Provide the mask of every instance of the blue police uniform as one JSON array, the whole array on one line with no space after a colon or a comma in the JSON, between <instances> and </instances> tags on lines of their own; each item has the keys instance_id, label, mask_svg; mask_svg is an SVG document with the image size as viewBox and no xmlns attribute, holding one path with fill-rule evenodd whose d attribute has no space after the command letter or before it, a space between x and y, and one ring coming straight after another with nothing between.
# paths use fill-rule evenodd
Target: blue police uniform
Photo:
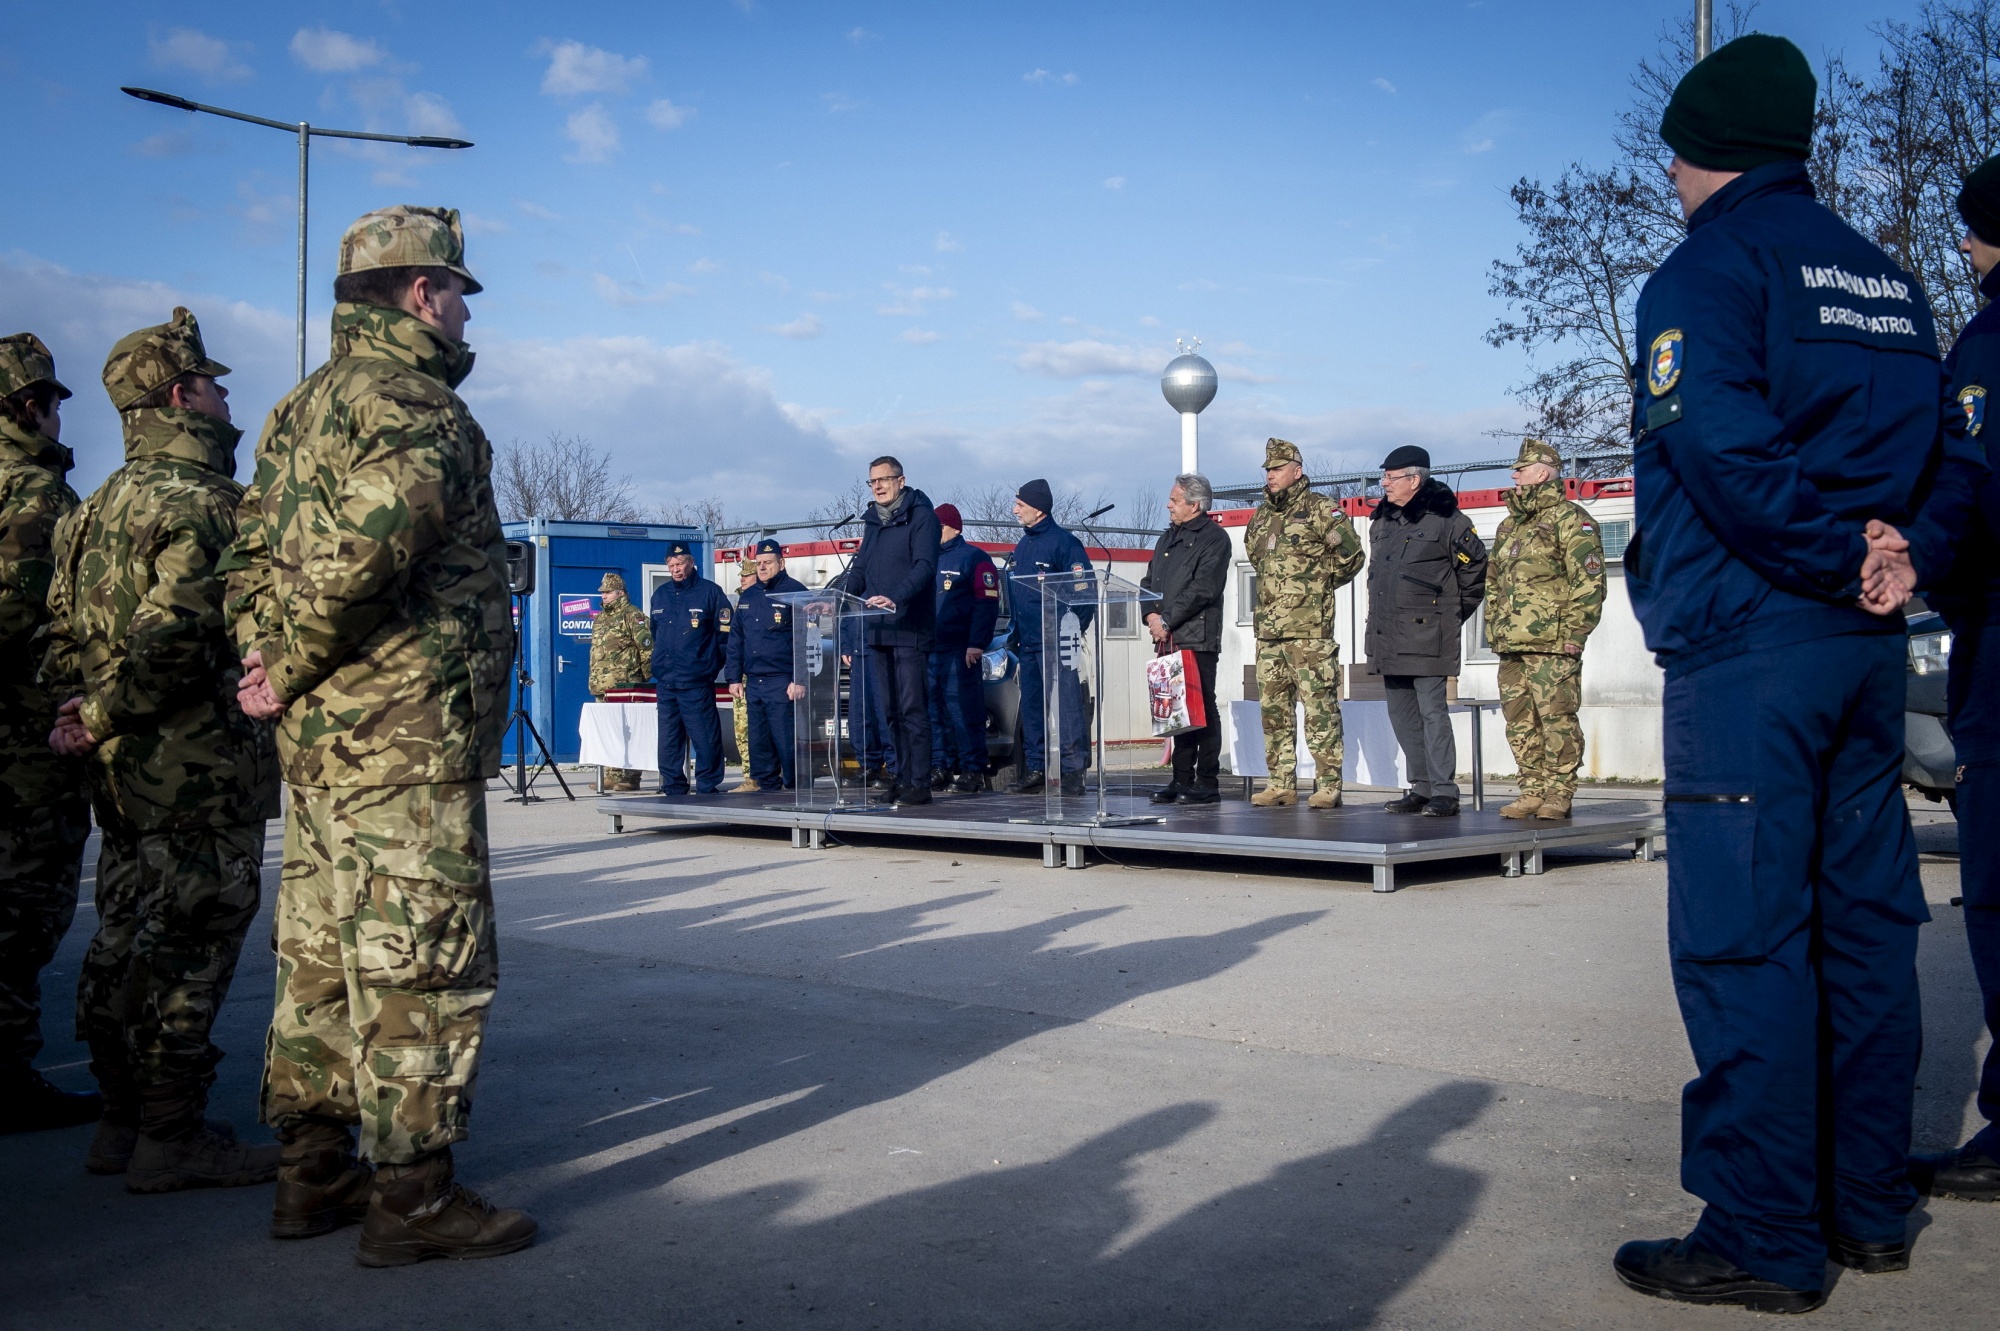
<instances>
[{"instance_id":1,"label":"blue police uniform","mask_svg":"<svg viewBox=\"0 0 2000 1331\"><path fill-rule=\"evenodd\" d=\"M662 794L679 795L689 791L685 770L686 752L691 745L696 767L694 793L716 793L724 774L723 740L712 686L724 666L733 610L719 586L696 574L683 583L668 579L655 588L649 607L653 638L652 673L657 692L658 746Z\"/></svg>"},{"instance_id":2,"label":"blue police uniform","mask_svg":"<svg viewBox=\"0 0 2000 1331\"><path fill-rule=\"evenodd\" d=\"M1649 647L1663 668L1670 953L1673 976L1699 1073L1683 1095L1683 1186L1708 1204L1692 1239L1758 1277L1801 1290L1820 1290L1828 1250L1821 1209L1828 1204L1841 1236L1866 1243L1901 1243L1915 1195L1904 1173L1920 1038L1915 963L1918 926L1928 919L1898 773L1902 762L1905 640L1900 616L1878 617L1857 607L1868 519L1904 525L1917 516L1940 461L1941 374L1930 309L1914 279L1815 201L1803 163L1788 160L1752 168L1716 192L1688 221L1688 236L1646 284L1636 315L1645 360L1634 410L1637 531L1625 558L1628 586Z\"/></svg>"},{"instance_id":3,"label":"blue police uniform","mask_svg":"<svg viewBox=\"0 0 2000 1331\"><path fill-rule=\"evenodd\" d=\"M1928 604L1943 615L1953 635L1947 684L1947 721L1956 759L1955 805L1965 926L1988 1029L1997 1037L1985 1060L1977 1100L1985 1125L1966 1146L1970 1152L2000 1162L2000 531L2000 476L1947 467L1940 476L1938 493L1915 528L1905 531ZM1983 430L1995 397L2000 397L2000 304L1989 303L1966 325L1946 361L1948 434L1962 436L1976 453L1987 453ZM1980 290L1989 302L2000 300L2000 267L1981 280Z\"/></svg>"},{"instance_id":4,"label":"blue police uniform","mask_svg":"<svg viewBox=\"0 0 2000 1331\"><path fill-rule=\"evenodd\" d=\"M729 637L724 682L744 684L749 746L746 762L752 778L763 789L794 787L794 708L787 691L794 679L793 605L775 598L808 589L796 579L782 571L768 582L759 581L740 593Z\"/></svg>"},{"instance_id":5,"label":"blue police uniform","mask_svg":"<svg viewBox=\"0 0 2000 1331\"><path fill-rule=\"evenodd\" d=\"M1033 576L1053 572L1089 570L1092 566L1080 540L1047 516L1026 530L1016 546L1011 567L1011 637L1020 660L1020 716L1025 748L1019 770L1048 772L1046 745L1046 684L1051 673L1059 693L1061 775L1080 773L1088 764L1087 726L1084 714L1080 676L1075 666L1061 663L1059 643L1044 643L1043 596ZM1079 629L1087 629L1095 609L1088 605L1074 607Z\"/></svg>"},{"instance_id":6,"label":"blue police uniform","mask_svg":"<svg viewBox=\"0 0 2000 1331\"><path fill-rule=\"evenodd\" d=\"M961 776L983 777L987 768L985 699L980 664L966 664L966 650L974 647L983 653L991 642L1000 604L998 573L989 554L960 535L941 545L938 559L934 648L929 657L929 704L935 764Z\"/></svg>"}]
</instances>

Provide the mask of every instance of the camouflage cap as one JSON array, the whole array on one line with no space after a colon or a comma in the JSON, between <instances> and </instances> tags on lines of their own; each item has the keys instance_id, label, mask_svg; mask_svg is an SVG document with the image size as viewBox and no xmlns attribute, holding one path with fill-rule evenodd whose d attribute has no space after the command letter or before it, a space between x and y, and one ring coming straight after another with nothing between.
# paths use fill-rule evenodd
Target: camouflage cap
<instances>
[{"instance_id":1,"label":"camouflage cap","mask_svg":"<svg viewBox=\"0 0 2000 1331\"><path fill-rule=\"evenodd\" d=\"M1267 471L1290 464L1303 464L1303 458L1297 446L1286 440L1271 437L1267 441L1263 466Z\"/></svg>"},{"instance_id":2,"label":"camouflage cap","mask_svg":"<svg viewBox=\"0 0 2000 1331\"><path fill-rule=\"evenodd\" d=\"M1516 469L1539 463L1560 469L1562 462L1559 452L1552 446L1540 440L1524 437L1514 463Z\"/></svg>"},{"instance_id":3,"label":"camouflage cap","mask_svg":"<svg viewBox=\"0 0 2000 1331\"><path fill-rule=\"evenodd\" d=\"M606 572L601 579L599 592L616 591L622 592L626 591L626 585L621 575L616 572Z\"/></svg>"},{"instance_id":4,"label":"camouflage cap","mask_svg":"<svg viewBox=\"0 0 2000 1331\"><path fill-rule=\"evenodd\" d=\"M35 334L24 332L0 338L0 397L6 397L41 382L53 383L61 399L72 397L72 393L55 378L53 355Z\"/></svg>"},{"instance_id":5,"label":"camouflage cap","mask_svg":"<svg viewBox=\"0 0 2000 1331\"><path fill-rule=\"evenodd\" d=\"M455 209L398 204L363 215L348 227L341 240L337 276L386 268L433 266L445 268L463 278L467 295L483 289L465 266L465 244L459 212Z\"/></svg>"},{"instance_id":6,"label":"camouflage cap","mask_svg":"<svg viewBox=\"0 0 2000 1331\"><path fill-rule=\"evenodd\" d=\"M135 331L115 344L103 368L103 382L112 403L120 412L164 384L188 372L215 377L230 374L230 368L207 357L196 318L185 307L176 307L169 322Z\"/></svg>"}]
</instances>

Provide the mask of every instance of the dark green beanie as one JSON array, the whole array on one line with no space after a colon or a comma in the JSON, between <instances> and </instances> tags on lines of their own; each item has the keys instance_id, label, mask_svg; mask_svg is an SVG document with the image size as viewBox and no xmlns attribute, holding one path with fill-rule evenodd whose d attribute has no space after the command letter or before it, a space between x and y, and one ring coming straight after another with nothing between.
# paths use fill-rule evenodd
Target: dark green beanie
<instances>
[{"instance_id":1,"label":"dark green beanie","mask_svg":"<svg viewBox=\"0 0 2000 1331\"><path fill-rule=\"evenodd\" d=\"M1956 201L1957 211L1969 229L1982 241L1989 245L2000 245L2000 155L1986 160L1967 177Z\"/></svg>"},{"instance_id":2,"label":"dark green beanie","mask_svg":"<svg viewBox=\"0 0 2000 1331\"><path fill-rule=\"evenodd\" d=\"M1697 166L1720 171L1746 171L1772 162L1805 159L1810 155L1817 94L1816 79L1803 53L1786 38L1753 33L1729 42L1698 63L1680 80L1663 115L1660 136L1679 156Z\"/></svg>"}]
</instances>

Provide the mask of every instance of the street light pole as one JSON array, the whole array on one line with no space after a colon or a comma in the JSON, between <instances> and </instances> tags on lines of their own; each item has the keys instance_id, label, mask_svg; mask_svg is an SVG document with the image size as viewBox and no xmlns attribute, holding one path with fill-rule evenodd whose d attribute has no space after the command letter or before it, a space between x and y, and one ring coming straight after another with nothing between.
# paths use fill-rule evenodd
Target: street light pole
<instances>
[{"instance_id":1,"label":"street light pole","mask_svg":"<svg viewBox=\"0 0 2000 1331\"><path fill-rule=\"evenodd\" d=\"M1694 54L1697 63L1711 54L1713 45L1712 16L1712 0L1696 0L1695 7L1694 34Z\"/></svg>"},{"instance_id":2,"label":"street light pole","mask_svg":"<svg viewBox=\"0 0 2000 1331\"><path fill-rule=\"evenodd\" d=\"M284 122L195 102L173 94L126 85L120 90L138 99L193 113L201 112L281 130L296 135L298 148L296 375L302 381L306 373L307 242L309 154L310 137L317 136L398 143L410 146L443 149L463 149L475 146L468 140L436 136L406 136L314 127L307 122Z\"/></svg>"}]
</instances>

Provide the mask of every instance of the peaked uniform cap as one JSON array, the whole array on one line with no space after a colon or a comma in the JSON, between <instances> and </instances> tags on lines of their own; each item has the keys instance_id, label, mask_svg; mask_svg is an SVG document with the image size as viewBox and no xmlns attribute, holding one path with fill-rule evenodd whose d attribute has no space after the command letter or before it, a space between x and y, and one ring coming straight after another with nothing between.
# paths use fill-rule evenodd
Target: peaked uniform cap
<instances>
[{"instance_id":1,"label":"peaked uniform cap","mask_svg":"<svg viewBox=\"0 0 2000 1331\"><path fill-rule=\"evenodd\" d=\"M398 204L363 215L348 227L341 240L337 275L400 267L443 267L464 279L466 295L483 290L465 264L464 234L458 209Z\"/></svg>"},{"instance_id":2,"label":"peaked uniform cap","mask_svg":"<svg viewBox=\"0 0 2000 1331\"><path fill-rule=\"evenodd\" d=\"M668 544L666 555L668 559L683 555L692 557L692 551L686 543L679 541L673 541Z\"/></svg>"},{"instance_id":3,"label":"peaked uniform cap","mask_svg":"<svg viewBox=\"0 0 2000 1331\"><path fill-rule=\"evenodd\" d=\"M229 367L207 357L196 318L185 307L176 307L169 322L135 331L115 344L103 367L103 382L114 408L123 412L148 394L184 374L193 373L217 378L231 373Z\"/></svg>"},{"instance_id":4,"label":"peaked uniform cap","mask_svg":"<svg viewBox=\"0 0 2000 1331\"><path fill-rule=\"evenodd\" d=\"M601 579L599 592L613 591L626 592L626 585L621 575L615 572L606 572Z\"/></svg>"},{"instance_id":5,"label":"peaked uniform cap","mask_svg":"<svg viewBox=\"0 0 2000 1331\"><path fill-rule=\"evenodd\" d=\"M1559 469L1562 462L1559 452L1552 446L1541 440L1525 438L1522 442L1514 463L1515 468L1521 468L1537 463L1542 463Z\"/></svg>"},{"instance_id":6,"label":"peaked uniform cap","mask_svg":"<svg viewBox=\"0 0 2000 1331\"><path fill-rule=\"evenodd\" d=\"M1263 467L1268 470L1291 464L1303 465L1302 454L1295 444L1289 441L1277 438L1269 438L1266 445Z\"/></svg>"},{"instance_id":7,"label":"peaked uniform cap","mask_svg":"<svg viewBox=\"0 0 2000 1331\"><path fill-rule=\"evenodd\" d=\"M66 399L72 396L71 392L55 378L53 355L35 334L24 332L0 338L0 397L6 397L42 381L54 384L60 398Z\"/></svg>"},{"instance_id":8,"label":"peaked uniform cap","mask_svg":"<svg viewBox=\"0 0 2000 1331\"><path fill-rule=\"evenodd\" d=\"M784 553L782 544L773 538L764 538L758 542L754 549L754 554L758 556L769 554L782 558Z\"/></svg>"}]
</instances>

